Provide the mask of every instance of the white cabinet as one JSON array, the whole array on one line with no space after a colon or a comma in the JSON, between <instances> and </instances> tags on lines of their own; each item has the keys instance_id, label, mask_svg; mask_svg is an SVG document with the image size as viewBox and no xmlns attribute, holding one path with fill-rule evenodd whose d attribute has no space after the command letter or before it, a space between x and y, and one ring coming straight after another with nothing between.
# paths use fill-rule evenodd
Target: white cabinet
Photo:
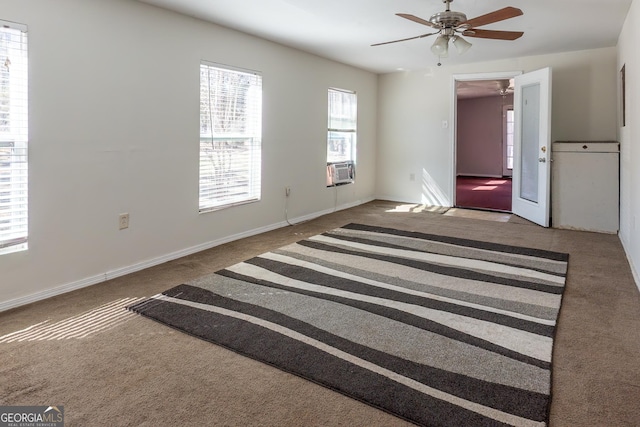
<instances>
[{"instance_id":1,"label":"white cabinet","mask_svg":"<svg viewBox=\"0 0 640 427\"><path fill-rule=\"evenodd\" d=\"M615 141L557 141L552 144L552 202L551 217L552 227L611 233L617 233L619 226L619 143Z\"/></svg>"}]
</instances>

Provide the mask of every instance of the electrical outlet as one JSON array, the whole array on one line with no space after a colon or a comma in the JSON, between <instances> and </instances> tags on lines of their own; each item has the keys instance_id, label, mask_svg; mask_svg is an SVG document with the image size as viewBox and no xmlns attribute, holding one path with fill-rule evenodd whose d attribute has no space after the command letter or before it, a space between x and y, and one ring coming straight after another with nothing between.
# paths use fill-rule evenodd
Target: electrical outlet
<instances>
[{"instance_id":1,"label":"electrical outlet","mask_svg":"<svg viewBox=\"0 0 640 427\"><path fill-rule=\"evenodd\" d=\"M289 197L291 193L291 189L288 185L286 188L285 186L285 196L288 197Z\"/></svg>"},{"instance_id":2,"label":"electrical outlet","mask_svg":"<svg viewBox=\"0 0 640 427\"><path fill-rule=\"evenodd\" d=\"M415 181L415 173L410 173L409 178L410 181Z\"/></svg>"},{"instance_id":3,"label":"electrical outlet","mask_svg":"<svg viewBox=\"0 0 640 427\"><path fill-rule=\"evenodd\" d=\"M127 229L129 226L129 215L128 213L124 213L119 215L119 228L120 230Z\"/></svg>"}]
</instances>

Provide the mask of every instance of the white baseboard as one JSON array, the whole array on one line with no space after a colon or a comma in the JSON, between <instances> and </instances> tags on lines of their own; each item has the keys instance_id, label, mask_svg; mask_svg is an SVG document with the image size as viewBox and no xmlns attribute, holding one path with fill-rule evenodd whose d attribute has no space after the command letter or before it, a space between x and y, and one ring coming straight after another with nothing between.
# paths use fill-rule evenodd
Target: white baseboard
<instances>
[{"instance_id":1,"label":"white baseboard","mask_svg":"<svg viewBox=\"0 0 640 427\"><path fill-rule=\"evenodd\" d=\"M346 204L322 211L309 214L289 220L289 224L284 221L246 231L187 248L144 261L135 264L112 270L76 281L32 294L5 301L0 301L0 312L39 301L106 281L132 273L192 254L237 240L285 227L289 225L307 221L337 211L354 207L375 200L371 198Z\"/></svg>"},{"instance_id":2,"label":"white baseboard","mask_svg":"<svg viewBox=\"0 0 640 427\"><path fill-rule=\"evenodd\" d=\"M640 290L640 276L636 267L634 264L633 260L629 257L629 251L627 243L623 238L619 235L620 240L622 244L624 251L630 266L635 283L638 288L639 292Z\"/></svg>"}]
</instances>

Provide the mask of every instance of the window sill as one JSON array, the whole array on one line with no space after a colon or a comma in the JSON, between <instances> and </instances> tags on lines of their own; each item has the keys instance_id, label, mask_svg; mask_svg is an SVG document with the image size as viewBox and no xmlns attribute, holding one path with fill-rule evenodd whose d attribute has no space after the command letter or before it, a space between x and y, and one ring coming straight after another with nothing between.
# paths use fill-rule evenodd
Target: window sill
<instances>
[{"instance_id":1,"label":"window sill","mask_svg":"<svg viewBox=\"0 0 640 427\"><path fill-rule=\"evenodd\" d=\"M17 252L26 251L28 248L28 244L27 242L19 244L8 246L9 247L0 248L0 256L8 254Z\"/></svg>"},{"instance_id":2,"label":"window sill","mask_svg":"<svg viewBox=\"0 0 640 427\"><path fill-rule=\"evenodd\" d=\"M200 208L199 210L199 214L203 214L216 211L222 210L233 207L252 203L258 202L262 199L258 198L254 198L254 199L247 200L230 203L218 206L209 207L205 208Z\"/></svg>"}]
</instances>

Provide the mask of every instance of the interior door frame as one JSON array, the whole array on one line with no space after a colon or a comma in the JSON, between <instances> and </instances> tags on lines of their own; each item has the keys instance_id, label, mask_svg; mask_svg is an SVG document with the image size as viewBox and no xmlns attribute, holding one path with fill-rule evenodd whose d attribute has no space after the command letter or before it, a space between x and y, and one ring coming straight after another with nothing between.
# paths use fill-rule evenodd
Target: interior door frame
<instances>
[{"instance_id":1,"label":"interior door frame","mask_svg":"<svg viewBox=\"0 0 640 427\"><path fill-rule=\"evenodd\" d=\"M464 74L452 74L451 85L452 97L451 95L450 112L451 121L450 132L451 147L450 154L452 163L451 176L449 191L452 206L456 206L456 190L457 168L457 125L458 121L457 102L457 81L464 81L499 80L507 80L523 74L523 71L505 71L501 72L492 72Z\"/></svg>"}]
</instances>

